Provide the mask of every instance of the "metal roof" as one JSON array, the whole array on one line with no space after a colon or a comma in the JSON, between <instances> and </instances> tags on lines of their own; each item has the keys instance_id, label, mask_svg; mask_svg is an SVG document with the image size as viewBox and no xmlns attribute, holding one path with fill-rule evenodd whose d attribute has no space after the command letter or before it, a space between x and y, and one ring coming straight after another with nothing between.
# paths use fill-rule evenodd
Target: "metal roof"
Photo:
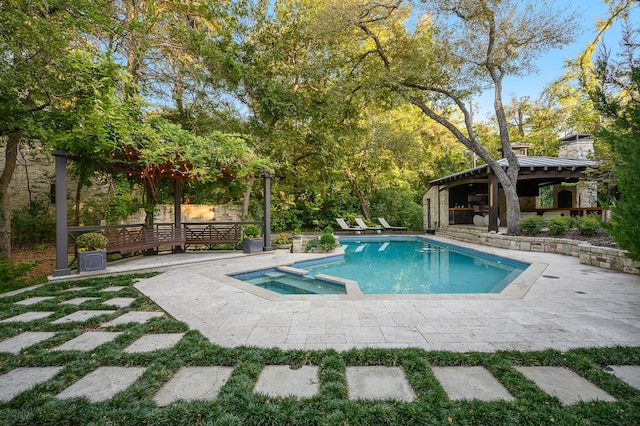
<instances>
[{"instance_id":1,"label":"metal roof","mask_svg":"<svg viewBox=\"0 0 640 426\"><path fill-rule=\"evenodd\" d=\"M545 171L550 169L571 171L582 170L597 164L595 161L589 160L574 159L551 157L527 156L517 157L521 171L528 169L531 171ZM451 182L475 176L483 178L488 174L488 165L484 165L463 171L434 180L430 181L430 185L440 185ZM508 160L505 157L497 162L504 169L508 168Z\"/></svg>"}]
</instances>

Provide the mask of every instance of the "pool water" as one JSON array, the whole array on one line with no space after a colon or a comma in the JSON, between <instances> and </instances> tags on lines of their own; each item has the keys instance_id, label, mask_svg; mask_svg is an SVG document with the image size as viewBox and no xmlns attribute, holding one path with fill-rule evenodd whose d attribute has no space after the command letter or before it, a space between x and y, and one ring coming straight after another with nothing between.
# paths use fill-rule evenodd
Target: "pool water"
<instances>
[{"instance_id":1,"label":"pool water","mask_svg":"<svg viewBox=\"0 0 640 426\"><path fill-rule=\"evenodd\" d=\"M320 274L356 281L363 294L432 294L499 293L527 268L528 264L447 244L437 243L420 237L386 238L371 238L363 239L342 237L340 241L345 248L345 254L327 259L295 263L292 268L305 271L304 276L272 269L240 274L233 277L281 294L346 294L345 286L313 277Z\"/></svg>"},{"instance_id":2,"label":"pool water","mask_svg":"<svg viewBox=\"0 0 640 426\"><path fill-rule=\"evenodd\" d=\"M346 294L346 288L342 285L308 277L300 276L279 271L272 268L272 269L257 271L250 273L235 275L234 278L241 280L265 289L281 294Z\"/></svg>"},{"instance_id":3,"label":"pool water","mask_svg":"<svg viewBox=\"0 0 640 426\"><path fill-rule=\"evenodd\" d=\"M395 241L387 239L363 240L342 238L341 243L345 248L344 258L330 262L313 264L297 263L292 266L308 270L310 275L323 274L356 280L363 294L416 294L469 293L499 293L521 273L529 265L518 262L451 245L441 244L420 238L409 241Z\"/></svg>"}]
</instances>

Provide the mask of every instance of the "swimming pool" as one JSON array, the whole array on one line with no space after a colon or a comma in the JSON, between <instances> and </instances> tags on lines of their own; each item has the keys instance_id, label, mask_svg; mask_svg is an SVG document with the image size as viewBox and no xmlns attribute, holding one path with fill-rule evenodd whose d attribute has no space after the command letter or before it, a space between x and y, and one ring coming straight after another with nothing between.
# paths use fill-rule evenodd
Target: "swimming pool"
<instances>
[{"instance_id":1,"label":"swimming pool","mask_svg":"<svg viewBox=\"0 0 640 426\"><path fill-rule=\"evenodd\" d=\"M528 264L452 245L432 241L425 238L408 236L392 238L360 237L343 237L339 240L345 248L344 255L321 260L294 263L291 267L305 272L300 274L285 274L278 277L269 276L274 271L257 271L251 276L235 276L235 278L259 284L261 279L269 284L261 287L283 294L327 294L322 291L315 292L308 282L318 276L337 277L356 282L362 294L430 294L499 293L527 268ZM289 286L301 288L308 291L287 293Z\"/></svg>"}]
</instances>

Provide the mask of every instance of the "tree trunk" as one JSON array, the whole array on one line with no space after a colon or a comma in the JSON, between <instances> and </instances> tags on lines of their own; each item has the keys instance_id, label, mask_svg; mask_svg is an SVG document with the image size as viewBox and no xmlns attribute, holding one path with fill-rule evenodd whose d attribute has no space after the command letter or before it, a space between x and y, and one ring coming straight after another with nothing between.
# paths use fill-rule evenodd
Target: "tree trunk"
<instances>
[{"instance_id":1,"label":"tree trunk","mask_svg":"<svg viewBox=\"0 0 640 426\"><path fill-rule=\"evenodd\" d=\"M18 153L18 149L22 134L22 130L16 130L8 135L5 153L5 167L0 177L0 259L11 259L11 204L8 189L12 179L16 166Z\"/></svg>"},{"instance_id":2,"label":"tree trunk","mask_svg":"<svg viewBox=\"0 0 640 426\"><path fill-rule=\"evenodd\" d=\"M349 169L345 167L344 170L345 175L352 187L352 189L358 200L360 204L362 213L365 220L370 220L370 215L364 195L360 189L353 174Z\"/></svg>"},{"instance_id":3,"label":"tree trunk","mask_svg":"<svg viewBox=\"0 0 640 426\"><path fill-rule=\"evenodd\" d=\"M80 208L81 196L82 182L82 178L79 178L77 184L76 188L75 207L74 211L75 214L74 223L77 226L81 225L80 224Z\"/></svg>"},{"instance_id":4,"label":"tree trunk","mask_svg":"<svg viewBox=\"0 0 640 426\"><path fill-rule=\"evenodd\" d=\"M248 181L246 191L245 189L243 201L242 216L243 220L248 217L249 213L249 206L250 198L252 190L255 180L251 177Z\"/></svg>"}]
</instances>

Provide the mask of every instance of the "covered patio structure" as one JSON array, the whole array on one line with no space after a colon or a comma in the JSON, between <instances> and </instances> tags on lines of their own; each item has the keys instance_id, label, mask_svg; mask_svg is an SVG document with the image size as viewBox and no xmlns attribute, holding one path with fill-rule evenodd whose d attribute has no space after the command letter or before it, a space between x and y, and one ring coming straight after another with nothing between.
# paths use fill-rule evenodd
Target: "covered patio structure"
<instances>
[{"instance_id":1,"label":"covered patio structure","mask_svg":"<svg viewBox=\"0 0 640 426\"><path fill-rule=\"evenodd\" d=\"M555 215L576 216L595 212L604 213L603 209L597 206L597 193L594 182L588 182L587 169L596 165L594 161L588 159L588 153L593 150L593 142L589 134L580 134L561 139L560 157L547 157L518 155L520 167L517 186L522 216L535 215L548 216ZM424 222L426 231L432 231L452 225L471 225L486 227L488 231L498 231L498 225L506 225L506 201L496 176L486 164L431 181L431 186L424 198ZM551 205L541 205L541 188L550 188L548 193L552 198ZM507 159L503 159L498 162L506 171L508 167Z\"/></svg>"}]
</instances>

